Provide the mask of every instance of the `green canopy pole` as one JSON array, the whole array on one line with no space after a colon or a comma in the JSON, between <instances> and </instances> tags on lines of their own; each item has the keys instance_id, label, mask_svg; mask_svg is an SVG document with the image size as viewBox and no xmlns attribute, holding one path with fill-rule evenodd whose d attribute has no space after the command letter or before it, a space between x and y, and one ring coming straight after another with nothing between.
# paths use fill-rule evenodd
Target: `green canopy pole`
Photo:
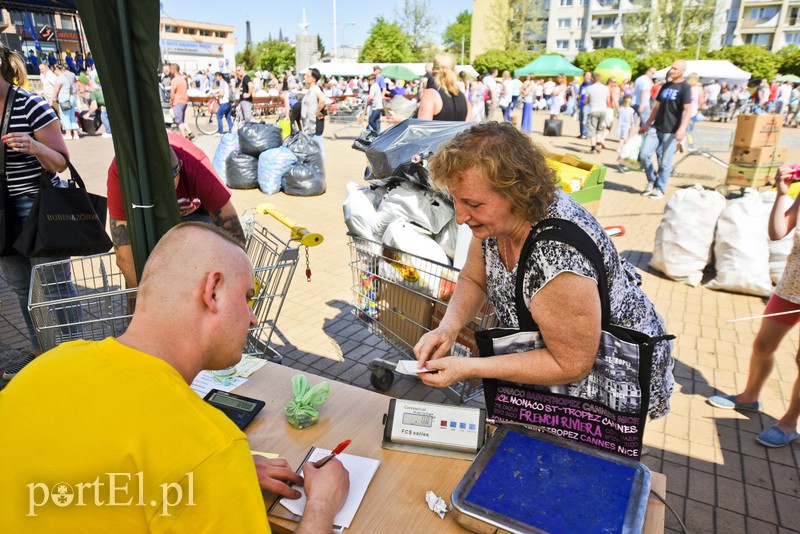
<instances>
[{"instance_id":1,"label":"green canopy pole","mask_svg":"<svg viewBox=\"0 0 800 534\"><path fill-rule=\"evenodd\" d=\"M160 7L158 0L76 0L88 43L94 57L108 110L127 221L138 277L148 256L162 235L180 221L170 168L168 143L161 107L157 76L160 63L159 40Z\"/></svg>"}]
</instances>

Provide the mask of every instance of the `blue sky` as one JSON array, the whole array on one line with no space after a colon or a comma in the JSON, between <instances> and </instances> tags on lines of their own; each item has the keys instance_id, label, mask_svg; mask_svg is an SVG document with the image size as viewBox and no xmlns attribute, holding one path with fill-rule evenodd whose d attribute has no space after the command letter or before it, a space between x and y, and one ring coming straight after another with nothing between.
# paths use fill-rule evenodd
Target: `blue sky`
<instances>
[{"instance_id":1,"label":"blue sky","mask_svg":"<svg viewBox=\"0 0 800 534\"><path fill-rule=\"evenodd\" d=\"M238 42L237 49L245 47L245 21L250 19L253 42L265 40L271 32L274 39L281 28L284 35L292 38L299 30L298 25L302 18L302 7L306 8L306 18L309 25L309 33L320 35L326 50L331 51L333 47L333 0L230 0L226 1L196 0L162 0L163 14L178 19L234 25ZM336 0L339 45L365 41L376 17L383 16L392 20L402 5L402 0ZM431 7L431 18L436 21L432 37L437 42L441 42L441 34L447 25L455 21L456 14L464 10L472 10L472 0L428 0ZM351 21L354 25L345 25Z\"/></svg>"}]
</instances>

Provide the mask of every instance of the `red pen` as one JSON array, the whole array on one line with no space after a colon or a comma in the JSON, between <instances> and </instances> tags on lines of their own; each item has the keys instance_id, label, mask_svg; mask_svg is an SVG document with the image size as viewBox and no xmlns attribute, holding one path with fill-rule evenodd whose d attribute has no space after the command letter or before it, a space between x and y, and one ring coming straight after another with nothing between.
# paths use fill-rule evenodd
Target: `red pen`
<instances>
[{"instance_id":1,"label":"red pen","mask_svg":"<svg viewBox=\"0 0 800 534\"><path fill-rule=\"evenodd\" d=\"M314 463L314 468L321 468L329 461L337 455L344 451L347 446L351 443L351 440L345 440L338 445L332 452L332 453L328 455Z\"/></svg>"}]
</instances>

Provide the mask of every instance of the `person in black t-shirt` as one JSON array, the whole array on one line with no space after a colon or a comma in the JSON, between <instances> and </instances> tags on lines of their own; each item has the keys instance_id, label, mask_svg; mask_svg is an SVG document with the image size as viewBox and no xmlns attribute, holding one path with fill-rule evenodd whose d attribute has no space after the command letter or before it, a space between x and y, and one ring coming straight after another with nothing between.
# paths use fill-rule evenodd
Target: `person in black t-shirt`
<instances>
[{"instance_id":1,"label":"person in black t-shirt","mask_svg":"<svg viewBox=\"0 0 800 534\"><path fill-rule=\"evenodd\" d=\"M252 121L252 111L253 103L254 85L249 75L247 75L243 65L238 65L236 68L235 74L239 82L239 97L240 95L239 109L241 110L242 116L245 122Z\"/></svg>"},{"instance_id":2,"label":"person in black t-shirt","mask_svg":"<svg viewBox=\"0 0 800 534\"><path fill-rule=\"evenodd\" d=\"M642 194L656 200L663 198L672 167L672 161L678 144L684 139L691 115L691 88L684 80L686 65L685 60L675 60L667 74L667 81L660 90L656 98L656 102L646 123L641 126L639 134L646 134L639 155L639 159L647 176L648 184ZM658 173L656 173L652 159L653 153L657 154L659 165Z\"/></svg>"}]
</instances>

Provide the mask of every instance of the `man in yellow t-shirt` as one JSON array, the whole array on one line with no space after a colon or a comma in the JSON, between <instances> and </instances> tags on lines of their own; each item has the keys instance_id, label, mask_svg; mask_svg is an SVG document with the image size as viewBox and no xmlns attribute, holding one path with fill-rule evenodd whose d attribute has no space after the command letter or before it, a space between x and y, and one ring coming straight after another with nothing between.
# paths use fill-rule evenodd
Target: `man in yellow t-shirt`
<instances>
[{"instance_id":1,"label":"man in yellow t-shirt","mask_svg":"<svg viewBox=\"0 0 800 534\"><path fill-rule=\"evenodd\" d=\"M150 256L142 277L134 316L125 334L98 342L78 341L61 345L25 367L0 394L0 417L4 430L0 445L0 456L6 460L0 479L0 532L269 532L261 488L294 498L299 494L286 483L303 484L309 500L299 532L330 532L334 516L346 498L349 486L348 473L336 459L319 469L305 464L303 481L285 461L251 457L246 437L224 414L207 404L188 386L201 369L223 369L239 362L249 326L256 320L247 302L253 295L253 270L243 250L225 234L203 223L183 223L166 234Z\"/></svg>"}]
</instances>

